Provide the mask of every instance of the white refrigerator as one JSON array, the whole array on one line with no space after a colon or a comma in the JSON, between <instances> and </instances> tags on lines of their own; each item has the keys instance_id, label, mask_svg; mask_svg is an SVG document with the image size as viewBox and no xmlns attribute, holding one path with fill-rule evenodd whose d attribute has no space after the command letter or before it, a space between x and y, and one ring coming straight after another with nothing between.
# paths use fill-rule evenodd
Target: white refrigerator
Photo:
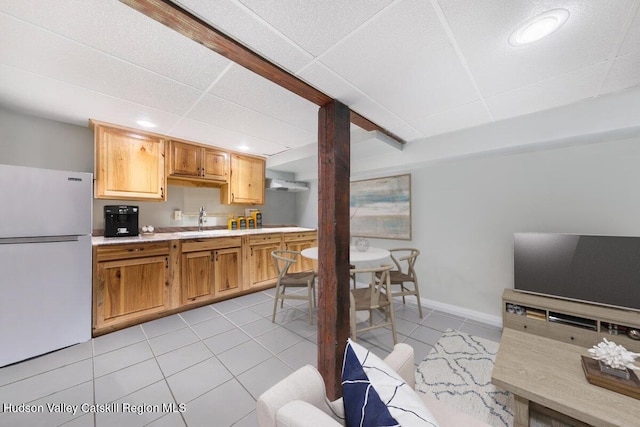
<instances>
[{"instance_id":1,"label":"white refrigerator","mask_svg":"<svg viewBox=\"0 0 640 427\"><path fill-rule=\"evenodd\" d=\"M0 164L0 367L91 339L91 284L92 174L41 169Z\"/></svg>"}]
</instances>

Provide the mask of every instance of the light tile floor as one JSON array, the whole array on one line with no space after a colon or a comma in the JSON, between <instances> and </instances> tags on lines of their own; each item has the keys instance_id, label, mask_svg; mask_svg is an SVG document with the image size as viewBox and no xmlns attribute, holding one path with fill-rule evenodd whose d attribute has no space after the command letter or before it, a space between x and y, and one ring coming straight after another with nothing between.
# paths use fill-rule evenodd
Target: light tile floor
<instances>
[{"instance_id":1,"label":"light tile floor","mask_svg":"<svg viewBox=\"0 0 640 427\"><path fill-rule=\"evenodd\" d=\"M271 289L184 312L105 335L77 345L0 369L0 426L165 426L256 427L255 403L258 396L272 385L306 363L316 365L316 326L309 324L304 305L287 304L277 312L276 323L272 323L273 293ZM500 340L501 332L493 327L441 312L424 310L424 319L419 319L416 306L395 303L398 340L414 346L417 364L425 356L448 327L496 341ZM393 347L390 330L379 329L359 335L358 341L381 357L385 357Z\"/></svg>"}]
</instances>

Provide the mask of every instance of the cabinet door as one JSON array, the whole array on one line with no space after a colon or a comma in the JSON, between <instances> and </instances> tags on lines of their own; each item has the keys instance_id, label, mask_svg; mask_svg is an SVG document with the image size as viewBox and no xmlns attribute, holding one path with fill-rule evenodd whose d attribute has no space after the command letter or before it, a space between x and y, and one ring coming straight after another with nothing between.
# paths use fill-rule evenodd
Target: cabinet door
<instances>
[{"instance_id":1,"label":"cabinet door","mask_svg":"<svg viewBox=\"0 0 640 427\"><path fill-rule=\"evenodd\" d=\"M212 251L203 251L187 253L182 255L182 295L181 299L184 304L211 298L214 298L214 263Z\"/></svg>"},{"instance_id":2,"label":"cabinet door","mask_svg":"<svg viewBox=\"0 0 640 427\"><path fill-rule=\"evenodd\" d=\"M219 150L203 148L202 155L202 177L207 179L227 182L227 174L228 154Z\"/></svg>"},{"instance_id":3,"label":"cabinet door","mask_svg":"<svg viewBox=\"0 0 640 427\"><path fill-rule=\"evenodd\" d=\"M102 326L110 321L121 320L122 317L130 317L163 311L166 307L167 303L166 285L167 281L167 266L168 260L166 256L160 256L102 262L98 263L97 270L99 285L98 309L97 314L97 326Z\"/></svg>"},{"instance_id":4,"label":"cabinet door","mask_svg":"<svg viewBox=\"0 0 640 427\"><path fill-rule=\"evenodd\" d=\"M301 255L299 255L295 264L290 268L290 272L313 271L317 270L317 261L309 258L304 257ZM317 247L317 239L311 240L304 240L287 242L285 245L287 250L297 251L300 252L305 249L313 247Z\"/></svg>"},{"instance_id":5,"label":"cabinet door","mask_svg":"<svg viewBox=\"0 0 640 427\"><path fill-rule=\"evenodd\" d=\"M265 281L277 279L277 274L271 254L272 251L281 249L281 246L279 242L275 242L259 245L252 245L250 251L250 264L251 286L258 285Z\"/></svg>"},{"instance_id":6,"label":"cabinet door","mask_svg":"<svg viewBox=\"0 0 640 427\"><path fill-rule=\"evenodd\" d=\"M300 252L307 248L317 247L317 232L312 232L286 233L284 235L285 249ZM312 259L306 258L300 255L298 258L296 263L290 269L291 272L311 271L317 271L317 261Z\"/></svg>"},{"instance_id":7,"label":"cabinet door","mask_svg":"<svg viewBox=\"0 0 640 427\"><path fill-rule=\"evenodd\" d=\"M220 249L214 251L214 263L216 295L218 296L236 293L241 290L242 277L241 262L242 249L239 247L237 248Z\"/></svg>"},{"instance_id":8,"label":"cabinet door","mask_svg":"<svg viewBox=\"0 0 640 427\"><path fill-rule=\"evenodd\" d=\"M96 198L103 199L138 200L166 200L165 147L164 140L141 133L135 133L131 131L101 126L95 126L96 157Z\"/></svg>"},{"instance_id":9,"label":"cabinet door","mask_svg":"<svg viewBox=\"0 0 640 427\"><path fill-rule=\"evenodd\" d=\"M171 175L198 177L201 175L201 147L174 141L171 141L171 167L170 171Z\"/></svg>"},{"instance_id":10,"label":"cabinet door","mask_svg":"<svg viewBox=\"0 0 640 427\"><path fill-rule=\"evenodd\" d=\"M257 158L235 154L230 154L230 173L229 184L227 187L227 192L223 195L227 200L223 199L223 203L236 204L264 204L265 159Z\"/></svg>"}]
</instances>

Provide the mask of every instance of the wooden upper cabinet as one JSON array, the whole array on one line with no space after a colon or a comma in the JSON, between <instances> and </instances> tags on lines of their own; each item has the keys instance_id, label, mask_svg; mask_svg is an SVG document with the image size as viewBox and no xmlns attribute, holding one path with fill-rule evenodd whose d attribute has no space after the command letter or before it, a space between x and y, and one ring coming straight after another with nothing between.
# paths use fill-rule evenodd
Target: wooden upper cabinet
<instances>
[{"instance_id":1,"label":"wooden upper cabinet","mask_svg":"<svg viewBox=\"0 0 640 427\"><path fill-rule=\"evenodd\" d=\"M230 175L228 185L223 186L221 193L221 201L225 204L245 204L260 205L264 204L265 178L265 161L263 158L231 153L230 156Z\"/></svg>"},{"instance_id":2,"label":"wooden upper cabinet","mask_svg":"<svg viewBox=\"0 0 640 427\"><path fill-rule=\"evenodd\" d=\"M165 141L159 136L135 130L108 125L91 120L90 124L94 131L95 147L95 197L99 199L108 199L154 201L166 201Z\"/></svg>"},{"instance_id":3,"label":"wooden upper cabinet","mask_svg":"<svg viewBox=\"0 0 640 427\"><path fill-rule=\"evenodd\" d=\"M202 153L202 174L203 178L217 180L226 182L228 177L228 153L213 149L203 148Z\"/></svg>"},{"instance_id":4,"label":"wooden upper cabinet","mask_svg":"<svg viewBox=\"0 0 640 427\"><path fill-rule=\"evenodd\" d=\"M228 176L228 153L214 148L209 148L194 144L176 141L171 141L170 176L174 178L215 181L226 184Z\"/></svg>"},{"instance_id":5,"label":"wooden upper cabinet","mask_svg":"<svg viewBox=\"0 0 640 427\"><path fill-rule=\"evenodd\" d=\"M170 176L177 175L191 177L200 177L201 155L200 157L201 148L194 145L171 141Z\"/></svg>"}]
</instances>

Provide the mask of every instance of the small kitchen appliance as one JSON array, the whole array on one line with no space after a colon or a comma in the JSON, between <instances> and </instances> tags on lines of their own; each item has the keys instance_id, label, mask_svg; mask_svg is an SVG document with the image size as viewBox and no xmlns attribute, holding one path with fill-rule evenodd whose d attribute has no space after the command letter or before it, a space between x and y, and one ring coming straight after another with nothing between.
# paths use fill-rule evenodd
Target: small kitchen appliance
<instances>
[{"instance_id":1,"label":"small kitchen appliance","mask_svg":"<svg viewBox=\"0 0 640 427\"><path fill-rule=\"evenodd\" d=\"M139 206L115 205L104 206L105 226L104 237L112 237L135 236L139 235L138 226Z\"/></svg>"}]
</instances>

